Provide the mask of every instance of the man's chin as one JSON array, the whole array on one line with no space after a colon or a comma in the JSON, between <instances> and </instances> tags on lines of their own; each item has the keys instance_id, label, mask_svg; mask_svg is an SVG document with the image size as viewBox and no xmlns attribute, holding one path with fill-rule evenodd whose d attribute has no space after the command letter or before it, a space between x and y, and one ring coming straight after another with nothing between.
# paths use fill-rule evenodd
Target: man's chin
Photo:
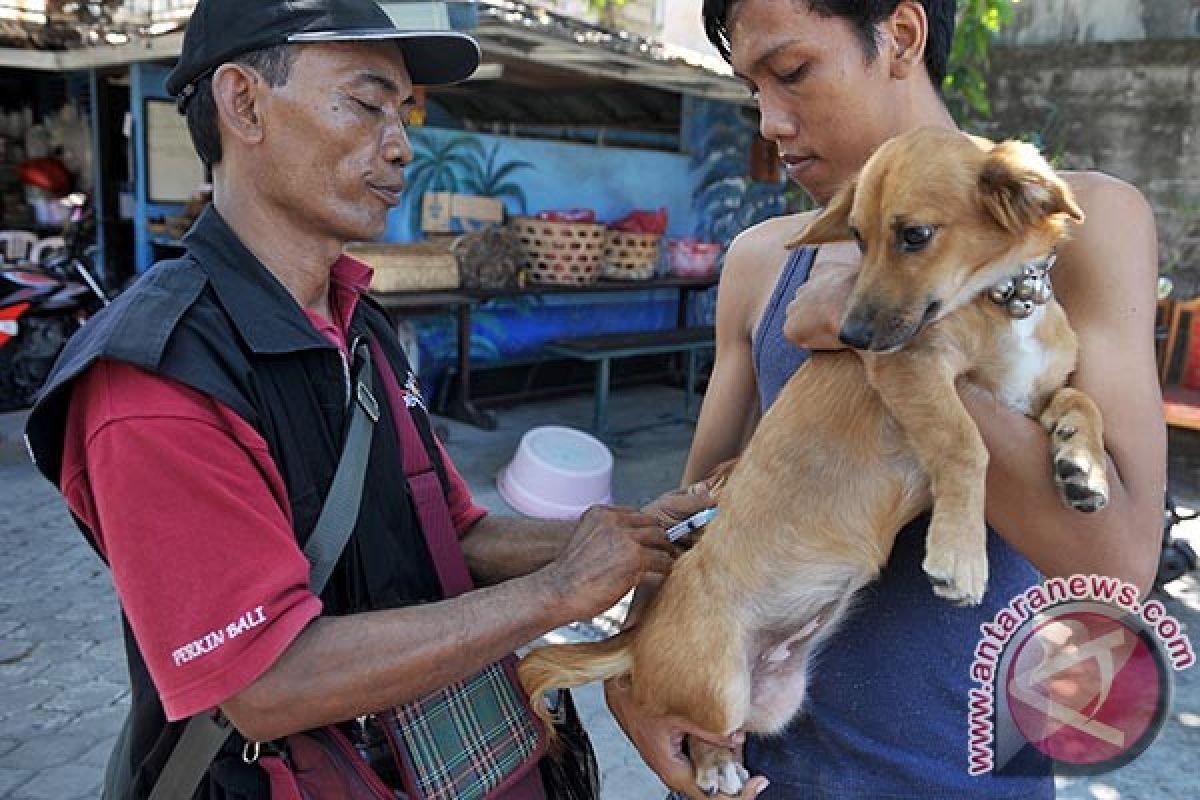
<instances>
[{"instance_id":1,"label":"man's chin","mask_svg":"<svg viewBox=\"0 0 1200 800\"><path fill-rule=\"evenodd\" d=\"M370 242L380 240L387 233L387 221L386 216L378 221L374 220L357 225L345 225L339 233L339 238L346 242Z\"/></svg>"}]
</instances>

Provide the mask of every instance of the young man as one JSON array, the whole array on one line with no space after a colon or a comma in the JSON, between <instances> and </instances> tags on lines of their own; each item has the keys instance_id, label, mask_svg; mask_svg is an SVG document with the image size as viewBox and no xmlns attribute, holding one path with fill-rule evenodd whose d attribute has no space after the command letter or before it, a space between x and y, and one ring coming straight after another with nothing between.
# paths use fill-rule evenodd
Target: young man
<instances>
[{"instance_id":1,"label":"young man","mask_svg":"<svg viewBox=\"0 0 1200 800\"><path fill-rule=\"evenodd\" d=\"M472 675L550 629L610 607L645 574L667 571L673 556L662 527L705 506L703 493L674 493L644 512L593 508L576 526L486 517L431 434L419 399L410 395L407 366L385 315L365 297L371 270L341 255L347 241L377 239L404 186L404 168L414 157L404 130L414 82L437 84L464 80L479 64L478 44L460 33L401 33L371 0L201 0L188 27L181 58L167 85L186 113L199 154L212 169L215 199L186 238L185 258L157 266L72 341L29 424L30 445L43 472L60 486L85 533L112 569L124 616L133 691L130 721L109 765L108 797L148 797L189 717L219 708L237 730L200 781L196 798L268 798L266 773L241 757L245 742L264 742L406 703ZM309 590L309 565L301 549L317 523L345 442L358 339L369 340L378 413L355 530L320 598ZM416 491L404 478L408 448L419 436L445 497L439 531L430 530ZM447 530L481 588L448 599L441 580ZM533 768L508 797L532 797L543 791Z\"/></svg>"},{"instance_id":2,"label":"young man","mask_svg":"<svg viewBox=\"0 0 1200 800\"><path fill-rule=\"evenodd\" d=\"M960 391L992 454L986 487L991 579L985 602L977 608L955 608L934 596L922 571L924 518L900 534L884 575L864 592L857 610L816 661L806 708L783 737L746 742L747 769L757 776L742 793L749 798L771 785L764 798L1050 798L1054 792L1049 762L1032 758L1012 775L971 778L967 772L969 667L981 624L1042 575L1105 574L1148 588L1155 570L1165 478L1165 435L1152 349L1157 265L1154 221L1147 203L1133 187L1099 174L1064 174L1088 218L1059 253L1054 284L1080 341L1079 367L1071 382L1095 399L1103 413L1113 493L1109 508L1090 516L1063 508L1054 491L1046 435L1039 425L968 385ZM763 136L777 144L790 176L821 204L858 171L877 147L894 135L923 126L955 127L939 95L954 28L955 0L706 0L703 14L709 36L757 96ZM740 452L762 413L811 349L837 349L841 314L857 269L857 249L849 243L793 254L783 246L813 218L804 214L767 221L743 233L728 251L717 305L717 360L684 478L692 481ZM649 717L633 704L621 685L608 686L609 705L649 765L675 790L697 797L689 766L680 750L684 729L678 720Z\"/></svg>"}]
</instances>

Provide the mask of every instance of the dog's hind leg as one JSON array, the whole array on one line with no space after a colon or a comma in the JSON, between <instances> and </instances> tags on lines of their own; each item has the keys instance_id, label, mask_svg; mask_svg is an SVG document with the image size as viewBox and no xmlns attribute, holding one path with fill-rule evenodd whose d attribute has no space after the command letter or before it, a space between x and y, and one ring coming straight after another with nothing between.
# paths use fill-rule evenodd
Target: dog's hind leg
<instances>
[{"instance_id":1,"label":"dog's hind leg","mask_svg":"<svg viewBox=\"0 0 1200 800\"><path fill-rule=\"evenodd\" d=\"M1090 512L1101 510L1107 505L1109 492L1106 471L1107 458L1103 442L1103 422L1099 409L1088 395L1069 386L1057 390L1039 417L1040 422L1050 435L1055 482L1064 505L1079 511Z\"/></svg>"},{"instance_id":2,"label":"dog's hind leg","mask_svg":"<svg viewBox=\"0 0 1200 800\"><path fill-rule=\"evenodd\" d=\"M955 387L956 372L944 354L924 347L866 359L870 380L901 429L923 470L929 477L934 509L926 540L926 556L922 566L938 595L958 604L975 605L981 603L987 584L986 524L984 514L985 486L988 452L976 425L961 402Z\"/></svg>"}]
</instances>

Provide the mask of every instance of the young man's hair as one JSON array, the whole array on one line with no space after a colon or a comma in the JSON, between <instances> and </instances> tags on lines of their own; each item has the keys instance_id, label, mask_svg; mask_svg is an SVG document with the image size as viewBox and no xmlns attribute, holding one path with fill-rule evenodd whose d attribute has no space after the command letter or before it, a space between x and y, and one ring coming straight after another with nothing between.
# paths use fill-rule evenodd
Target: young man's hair
<instances>
[{"instance_id":1,"label":"young man's hair","mask_svg":"<svg viewBox=\"0 0 1200 800\"><path fill-rule=\"evenodd\" d=\"M812 11L823 16L843 18L852 25L858 34L868 61L872 61L879 53L878 26L893 13L902 0L789 0L794 3L806 2ZM925 10L928 21L928 32L924 58L927 71L935 88L939 91L947 73L947 65L956 23L956 0L917 0ZM733 8L740 0L703 0L703 21L708 38L726 60L730 60L731 52L728 18Z\"/></svg>"},{"instance_id":2,"label":"young man's hair","mask_svg":"<svg viewBox=\"0 0 1200 800\"><path fill-rule=\"evenodd\" d=\"M202 162L209 169L222 160L222 150L218 122L218 114L212 88L212 72L197 80L195 94L188 100L185 111L188 128L195 148ZM229 62L250 67L259 73L269 86L276 87L286 84L289 78L295 55L294 48L284 44L250 52L237 57Z\"/></svg>"}]
</instances>

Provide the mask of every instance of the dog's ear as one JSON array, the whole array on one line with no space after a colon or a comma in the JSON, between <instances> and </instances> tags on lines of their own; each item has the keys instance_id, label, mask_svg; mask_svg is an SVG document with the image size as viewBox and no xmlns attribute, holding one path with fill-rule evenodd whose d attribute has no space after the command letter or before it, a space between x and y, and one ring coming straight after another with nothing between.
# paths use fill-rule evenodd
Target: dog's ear
<instances>
[{"instance_id":1,"label":"dog's ear","mask_svg":"<svg viewBox=\"0 0 1200 800\"><path fill-rule=\"evenodd\" d=\"M802 246L844 241L850 239L848 218L852 208L855 195L857 180L853 178L837 192L825 208L805 230L786 244L788 249Z\"/></svg>"},{"instance_id":2,"label":"dog's ear","mask_svg":"<svg viewBox=\"0 0 1200 800\"><path fill-rule=\"evenodd\" d=\"M1031 144L1017 141L1005 141L995 146L989 153L980 172L978 185L983 206L1003 229L1016 235L1032 226L1043 224L1049 217L1068 217L1081 223L1085 216L1076 203L1068 187Z\"/></svg>"}]
</instances>

